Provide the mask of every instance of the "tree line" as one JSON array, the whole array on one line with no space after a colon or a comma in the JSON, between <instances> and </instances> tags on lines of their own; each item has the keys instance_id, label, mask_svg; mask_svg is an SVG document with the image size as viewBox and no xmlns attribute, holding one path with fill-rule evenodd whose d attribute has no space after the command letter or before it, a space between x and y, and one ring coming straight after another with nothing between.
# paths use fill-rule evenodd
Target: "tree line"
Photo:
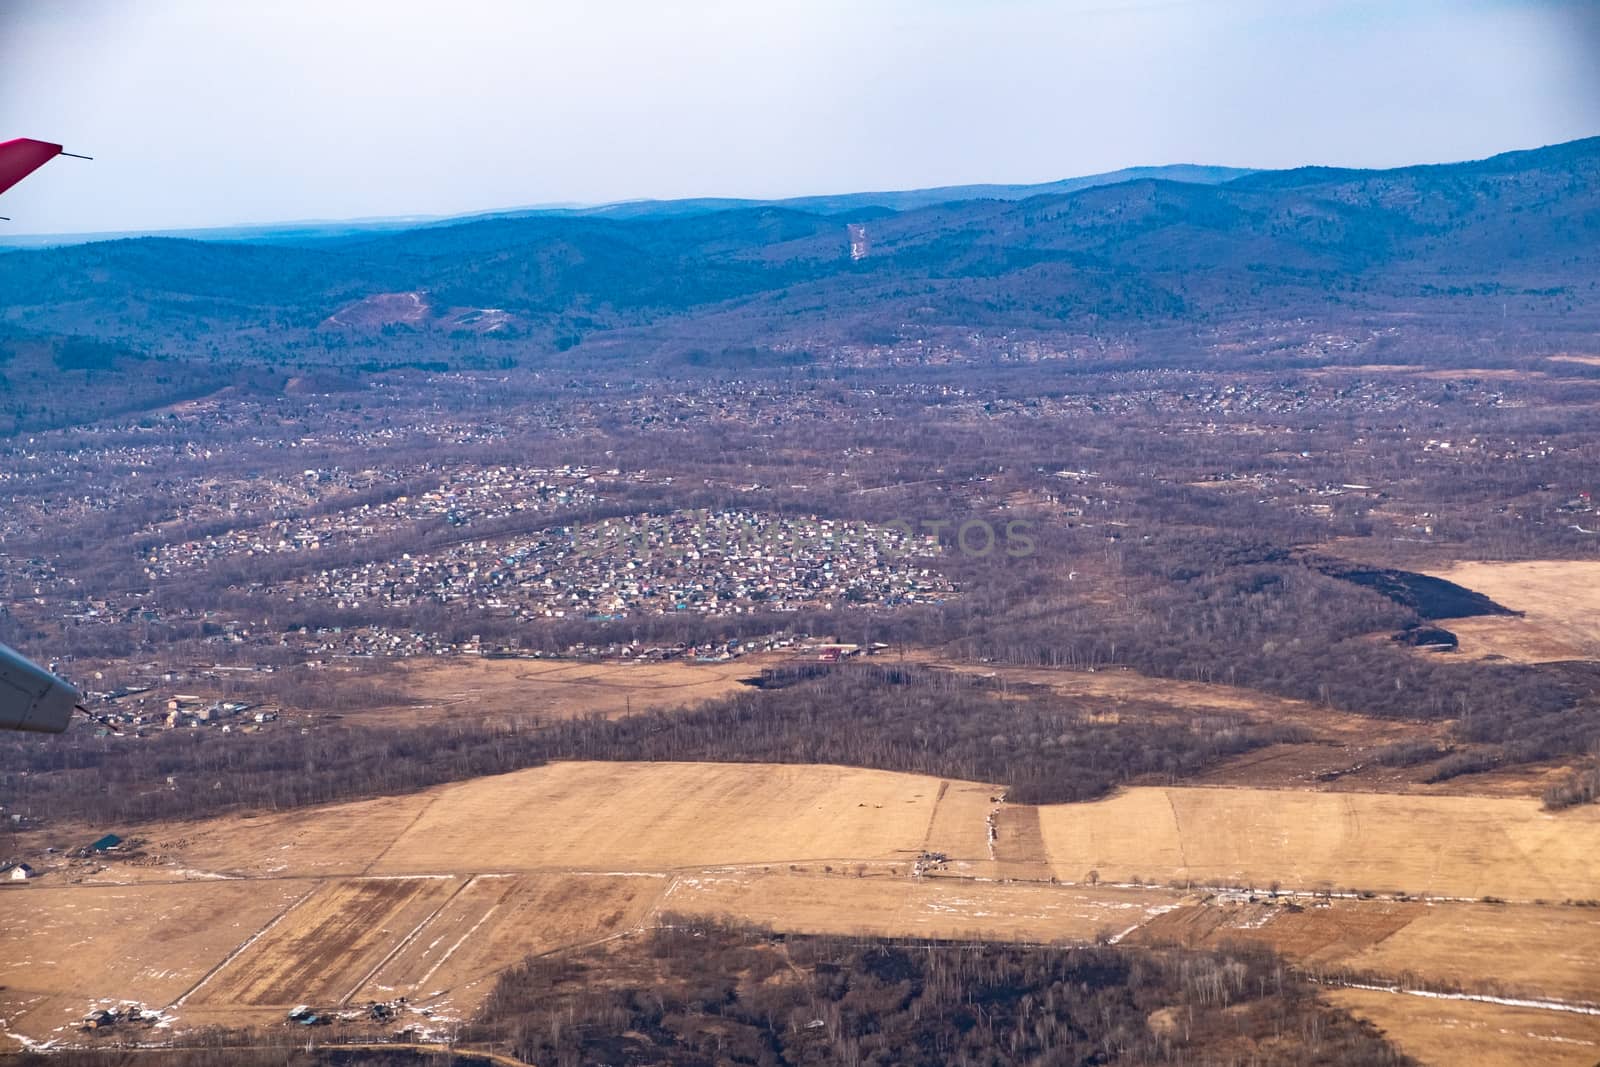
<instances>
[{"instance_id":1,"label":"tree line","mask_svg":"<svg viewBox=\"0 0 1600 1067\"><path fill-rule=\"evenodd\" d=\"M366 796L392 794L565 760L690 761L836 764L996 783L1020 804L1091 800L1134 778L1177 781L1260 745L1305 739L1299 727L1255 724L1240 717L1212 714L1177 723L1161 718L1165 708L1124 700L1106 717L1107 702L921 668L848 665L815 678L778 672L761 679L764 685L685 711L545 721L533 716L464 720L394 730L342 725L226 735L214 730L168 731L140 740L76 731L45 745L30 737L0 739L0 793L10 811L34 818L122 825L160 819L200 818L240 809L284 809Z\"/></svg>"},{"instance_id":2,"label":"tree line","mask_svg":"<svg viewBox=\"0 0 1600 1067\"><path fill-rule=\"evenodd\" d=\"M462 1033L469 1043L507 1042L525 1062L562 1067L588 1063L716 1064L977 1067L1248 1062L1266 1067L1297 1065L1395 1067L1411 1063L1371 1027L1318 1000L1313 989L1268 952L1243 946L1212 952L1091 947L1045 947L792 935L702 918L666 915L657 928L615 950L530 959L502 976L475 1022Z\"/></svg>"}]
</instances>

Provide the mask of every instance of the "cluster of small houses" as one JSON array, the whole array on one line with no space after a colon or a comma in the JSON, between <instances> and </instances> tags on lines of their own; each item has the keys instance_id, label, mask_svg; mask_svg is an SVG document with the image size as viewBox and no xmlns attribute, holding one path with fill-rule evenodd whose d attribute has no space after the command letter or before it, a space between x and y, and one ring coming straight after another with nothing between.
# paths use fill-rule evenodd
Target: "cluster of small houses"
<instances>
[{"instance_id":1,"label":"cluster of small houses","mask_svg":"<svg viewBox=\"0 0 1600 1067\"><path fill-rule=\"evenodd\" d=\"M30 865L24 862L10 861L0 862L0 877L12 881L25 881L35 876L38 872Z\"/></svg>"},{"instance_id":2,"label":"cluster of small houses","mask_svg":"<svg viewBox=\"0 0 1600 1067\"><path fill-rule=\"evenodd\" d=\"M552 511L594 504L600 499L592 489L597 476L585 467L546 468L453 466L442 468L430 466L392 471L363 471L353 479L338 469L304 471L301 485L284 486L284 499L262 510L280 514L334 499L329 490L351 491L411 479L437 480L437 487L417 494L331 512L293 515L216 534L197 541L175 542L153 548L145 559L147 578L169 577L182 569L237 555L252 556L315 550L393 533L432 518L461 528L478 521L527 512Z\"/></svg>"},{"instance_id":3,"label":"cluster of small houses","mask_svg":"<svg viewBox=\"0 0 1600 1067\"><path fill-rule=\"evenodd\" d=\"M162 1017L158 1012L152 1011L135 1004L124 1004L116 1007L97 1009L85 1016L80 1028L85 1031L98 1031L117 1026L130 1025L151 1026L161 1021Z\"/></svg>"},{"instance_id":4,"label":"cluster of small houses","mask_svg":"<svg viewBox=\"0 0 1600 1067\"><path fill-rule=\"evenodd\" d=\"M115 834L107 834L93 842L73 851L71 855L80 858L99 856L122 849L126 843L121 837ZM0 861L0 880L14 882L25 882L39 876L40 872L28 863L16 860Z\"/></svg>"},{"instance_id":5,"label":"cluster of small houses","mask_svg":"<svg viewBox=\"0 0 1600 1067\"><path fill-rule=\"evenodd\" d=\"M277 717L276 711L265 709L253 711L253 705L237 701L210 701L195 695L176 695L167 701L164 723L168 728L195 727L206 725L218 725L225 731L229 730L233 722L242 721L263 724L274 721Z\"/></svg>"},{"instance_id":6,"label":"cluster of small houses","mask_svg":"<svg viewBox=\"0 0 1600 1067\"><path fill-rule=\"evenodd\" d=\"M417 655L655 663L681 661L702 664L727 663L752 654L785 652L801 660L835 663L864 655L878 655L890 647L880 642L864 646L814 637L807 633L780 632L759 637L691 643L647 644L638 641L597 644L579 642L557 653L485 643L479 635L454 644L436 641L421 633L395 635L381 628L309 631L299 634L299 651L307 657L399 657ZM98 734L143 737L160 730L212 728L225 733L255 733L281 720L280 708L178 693L150 708L148 702L151 685L122 685L108 692L91 694ZM169 674L167 682L181 680ZM255 669L271 672L270 666Z\"/></svg>"},{"instance_id":7,"label":"cluster of small houses","mask_svg":"<svg viewBox=\"0 0 1600 1067\"><path fill-rule=\"evenodd\" d=\"M777 633L755 638L652 644L635 641L601 643L577 642L558 651L530 650L517 645L486 642L479 634L454 642L420 631L395 631L382 627L310 629L285 635L283 643L307 658L319 656L346 657L474 656L488 658L564 659L657 662L684 660L699 663L727 662L751 654L792 650L801 655L814 651L818 645L807 633ZM879 651L886 646L877 645L867 652ZM846 658L837 652L831 658Z\"/></svg>"},{"instance_id":8,"label":"cluster of small houses","mask_svg":"<svg viewBox=\"0 0 1600 1067\"><path fill-rule=\"evenodd\" d=\"M262 707L239 701L215 700L189 694L177 694L166 700L164 707L149 708L142 694L149 692L149 687L125 686L103 695L94 712L102 724L96 730L102 735L115 731L130 731L141 736L149 729L217 728L224 732L253 732L277 720L280 714L276 708ZM130 697L136 698L131 706L120 703Z\"/></svg>"},{"instance_id":9,"label":"cluster of small houses","mask_svg":"<svg viewBox=\"0 0 1600 1067\"><path fill-rule=\"evenodd\" d=\"M806 633L778 635L740 640L705 642L697 644L644 645L637 641L599 646L580 642L565 651L562 658L623 660L637 662L661 662L687 660L698 663L728 662L745 655L769 652L791 652L801 659L814 659L820 662L837 662L860 655L876 655L891 647L880 641L866 646L815 639Z\"/></svg>"},{"instance_id":10,"label":"cluster of small houses","mask_svg":"<svg viewBox=\"0 0 1600 1067\"><path fill-rule=\"evenodd\" d=\"M462 604L516 620L565 619L604 621L633 615L687 613L726 617L758 611L792 611L847 602L885 606L941 602L954 588L931 564L940 552L936 540L892 527L730 510L627 516L587 526L501 539L463 542L438 551L330 569L279 585L251 587L260 592L347 610Z\"/></svg>"},{"instance_id":11,"label":"cluster of small houses","mask_svg":"<svg viewBox=\"0 0 1600 1067\"><path fill-rule=\"evenodd\" d=\"M308 1005L297 1005L286 1014L287 1021L293 1024L306 1027L327 1025L336 1020L347 1022L364 1020L375 1023L389 1023L395 1021L403 1010L407 1009L407 998L401 997L391 1002L369 1002L364 1009L333 1012L320 1012ZM411 1009L425 1017L433 1014L429 1008Z\"/></svg>"}]
</instances>

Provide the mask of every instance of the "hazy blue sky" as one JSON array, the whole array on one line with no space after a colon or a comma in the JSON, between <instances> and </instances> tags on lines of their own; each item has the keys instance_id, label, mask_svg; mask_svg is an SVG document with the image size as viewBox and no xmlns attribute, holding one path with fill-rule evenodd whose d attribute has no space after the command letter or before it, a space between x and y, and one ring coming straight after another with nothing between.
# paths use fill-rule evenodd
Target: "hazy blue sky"
<instances>
[{"instance_id":1,"label":"hazy blue sky","mask_svg":"<svg viewBox=\"0 0 1600 1067\"><path fill-rule=\"evenodd\" d=\"M93 164L58 159L0 200L9 233L121 230L275 220L453 212L545 202L706 195L771 196L982 181L1031 182L1150 163L1389 165L1470 158L1600 133L1600 0L705 0L698 2L495 0L0 0L0 136L37 136L98 157Z\"/></svg>"}]
</instances>

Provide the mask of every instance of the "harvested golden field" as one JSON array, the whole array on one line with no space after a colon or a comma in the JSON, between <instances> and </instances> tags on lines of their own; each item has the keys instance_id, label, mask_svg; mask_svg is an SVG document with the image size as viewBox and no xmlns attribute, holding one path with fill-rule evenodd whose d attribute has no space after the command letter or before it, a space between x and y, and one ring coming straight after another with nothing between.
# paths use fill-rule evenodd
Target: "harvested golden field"
<instances>
[{"instance_id":1,"label":"harvested golden field","mask_svg":"<svg viewBox=\"0 0 1600 1067\"><path fill-rule=\"evenodd\" d=\"M783 765L667 763L564 763L439 789L412 825L405 827L370 868L374 872L548 869L552 868L657 869L732 864L907 859L922 847L940 794L940 779L836 767ZM987 795L959 790L945 793L941 803L965 805L981 825ZM482 827L483 833L462 833L468 827Z\"/></svg>"},{"instance_id":2,"label":"harvested golden field","mask_svg":"<svg viewBox=\"0 0 1600 1067\"><path fill-rule=\"evenodd\" d=\"M199 1005L236 1004L254 1007L290 1007L303 1002L344 1005L399 945L404 946L463 887L452 878L339 879L323 882L185 999Z\"/></svg>"},{"instance_id":3,"label":"harvested golden field","mask_svg":"<svg viewBox=\"0 0 1600 1067\"><path fill-rule=\"evenodd\" d=\"M98 879L127 878L127 885L66 884L67 867L7 892L0 1030L36 1041L67 1035L94 1000L130 1000L164 1011L179 1029L211 1024L281 1026L285 1008L302 1002L330 1012L403 996L434 1025L472 1013L501 971L528 955L600 942L679 913L724 915L800 932L1057 941L1105 937L1137 943L1217 944L1242 937L1265 941L1297 960L1482 988L1493 978L1533 995L1579 999L1600 981L1600 913L1574 907L1347 899L1264 903L1166 887L1183 879L1404 889L1453 896L1561 897L1600 886L1596 810L1546 816L1528 801L1221 789L1137 789L1093 805L1034 807L999 803L994 785L827 766L713 764L564 763L434 788L422 794L147 829L148 865L111 861Z\"/></svg>"},{"instance_id":4,"label":"harvested golden field","mask_svg":"<svg viewBox=\"0 0 1600 1067\"><path fill-rule=\"evenodd\" d=\"M292 812L239 817L177 827L153 840L152 849L200 869L238 875L275 876L506 872L552 869L661 869L729 863L774 863L835 857L873 860L914 857L924 846L974 860L986 857L985 819L998 787L850 768L788 765L570 762L442 786L419 793Z\"/></svg>"},{"instance_id":5,"label":"harvested golden field","mask_svg":"<svg viewBox=\"0 0 1600 1067\"><path fill-rule=\"evenodd\" d=\"M361 874L393 841L398 830L416 819L435 794L425 792L346 803L327 808L235 817L179 826L155 840L153 850L163 855L180 856L189 867L236 876L261 877L299 877Z\"/></svg>"},{"instance_id":6,"label":"harvested golden field","mask_svg":"<svg viewBox=\"0 0 1600 1067\"><path fill-rule=\"evenodd\" d=\"M1384 976L1380 983L1421 990L1456 989L1478 997L1566 1002L1574 1011L1433 998L1396 992L1330 989L1331 998L1380 1026L1422 1062L1447 1067L1469 1063L1540 1064L1553 1062L1593 1064L1599 1056L1600 1018L1589 1014L1600 985L1600 913L1577 907L1341 899L1315 903L1262 896L1252 900L1221 897L1168 910L1129 933L1129 943L1214 948L1242 941L1258 942L1317 972ZM1564 1052L1588 1052L1572 1060L1548 1058L1556 1045ZM1481 1060L1474 1042L1488 1041Z\"/></svg>"},{"instance_id":7,"label":"harvested golden field","mask_svg":"<svg viewBox=\"0 0 1600 1067\"><path fill-rule=\"evenodd\" d=\"M1523 617L1482 617L1449 621L1444 624L1460 638L1460 653L1479 657L1495 655L1519 662L1547 662L1578 659L1600 659L1600 561L1532 561L1512 563L1480 562L1459 563L1431 573L1488 596L1502 606L1523 613Z\"/></svg>"},{"instance_id":8,"label":"harvested golden field","mask_svg":"<svg viewBox=\"0 0 1600 1067\"><path fill-rule=\"evenodd\" d=\"M1550 815L1533 799L1306 792L1235 788L1136 788L1097 803L1041 807L1042 832L1057 876L1079 882L1093 869L1109 882L1136 879L1269 887L1274 881L1288 888L1366 890L1474 899L1486 895L1521 900L1587 898L1600 886L1600 810L1586 808Z\"/></svg>"},{"instance_id":9,"label":"harvested golden field","mask_svg":"<svg viewBox=\"0 0 1600 1067\"><path fill-rule=\"evenodd\" d=\"M450 995L469 997L474 988L492 982L493 975L527 956L596 941L638 926L651 915L670 883L668 876L543 875L487 875L462 878L458 889L420 935L406 942L374 972L356 992L352 1001L387 1000L401 994L434 1001Z\"/></svg>"},{"instance_id":10,"label":"harvested golden field","mask_svg":"<svg viewBox=\"0 0 1600 1067\"><path fill-rule=\"evenodd\" d=\"M79 1023L91 1003L137 999L157 1008L178 1000L224 958L227 952L261 930L316 883L194 881L130 886L70 886L51 889L42 884L0 890L0 1018L6 1022L0 1029L23 1032L44 1041Z\"/></svg>"},{"instance_id":11,"label":"harvested golden field","mask_svg":"<svg viewBox=\"0 0 1600 1067\"><path fill-rule=\"evenodd\" d=\"M987 862L991 858L987 819L989 812L995 809L994 799L997 795L997 787L981 783L948 780L939 782L933 813L920 846L921 850L943 853L958 865Z\"/></svg>"},{"instance_id":12,"label":"harvested golden field","mask_svg":"<svg viewBox=\"0 0 1600 1067\"><path fill-rule=\"evenodd\" d=\"M1600 1017L1464 1001L1440 1000L1379 991L1336 989L1325 992L1329 1000L1378 1026L1399 1049L1425 1064L1441 1067L1531 1067L1592 1067L1600 1058Z\"/></svg>"},{"instance_id":13,"label":"harvested golden field","mask_svg":"<svg viewBox=\"0 0 1600 1067\"><path fill-rule=\"evenodd\" d=\"M420 794L145 829L152 861L112 863L92 877L126 884L71 884L79 869L63 866L7 893L0 1009L10 1031L37 1041L81 1019L92 999L128 1000L171 1011L182 1023L271 1023L298 1002L330 1009L400 996L458 1013L471 1010L501 969L528 955L609 937L652 919L678 872L719 873L802 864L874 869L881 879L828 879L828 908L865 886L894 895L912 884L912 869L924 847L950 853L950 868L987 864L987 821L996 789L980 784L834 767L695 764L569 763L439 787Z\"/></svg>"},{"instance_id":14,"label":"harvested golden field","mask_svg":"<svg viewBox=\"0 0 1600 1067\"><path fill-rule=\"evenodd\" d=\"M1497 905L1432 905L1391 935L1345 961L1351 966L1378 973L1397 974L1410 970L1428 976L1430 981L1459 983L1465 989L1481 989L1486 981L1517 994L1531 994L1577 1001L1600 1001L1600 908Z\"/></svg>"},{"instance_id":15,"label":"harvested golden field","mask_svg":"<svg viewBox=\"0 0 1600 1067\"><path fill-rule=\"evenodd\" d=\"M1413 974L1433 986L1454 987L1480 994L1540 997L1582 1002L1600 997L1600 912L1587 907L1341 899L1312 903L1303 898L1258 896L1254 901L1218 897L1173 909L1139 928L1130 941L1152 944L1175 943L1211 949L1239 939L1263 943L1294 960L1392 976Z\"/></svg>"},{"instance_id":16,"label":"harvested golden field","mask_svg":"<svg viewBox=\"0 0 1600 1067\"><path fill-rule=\"evenodd\" d=\"M859 876L853 868L836 868L831 874L815 867L800 871L713 873L678 876L663 903L668 910L724 916L794 932L941 938L975 937L1033 942L1086 941L1101 935L1119 936L1180 903L1182 893L1096 887L1065 888L1035 883L988 883L949 878L902 879L892 877L880 869Z\"/></svg>"},{"instance_id":17,"label":"harvested golden field","mask_svg":"<svg viewBox=\"0 0 1600 1067\"><path fill-rule=\"evenodd\" d=\"M52 993L79 990L82 976L66 957L83 952L101 961L99 972L109 985L132 982L155 990L158 996L176 999L201 977L212 963L208 943L219 934L242 941L308 890L310 884L270 883L253 886L238 882L195 882L152 886L89 886L34 893L34 887L17 887L0 897L7 920L0 928L0 983L9 991ZM159 957L159 963L141 957Z\"/></svg>"}]
</instances>

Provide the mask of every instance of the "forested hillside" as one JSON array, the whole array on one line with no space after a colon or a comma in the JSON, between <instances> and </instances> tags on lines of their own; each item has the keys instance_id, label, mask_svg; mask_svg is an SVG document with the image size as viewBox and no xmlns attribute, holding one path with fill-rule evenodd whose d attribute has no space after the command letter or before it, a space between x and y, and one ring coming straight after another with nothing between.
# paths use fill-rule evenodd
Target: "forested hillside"
<instances>
[{"instance_id":1,"label":"forested hillside","mask_svg":"<svg viewBox=\"0 0 1600 1067\"><path fill-rule=\"evenodd\" d=\"M889 346L942 327L1112 334L1140 325L1240 323L1262 328L1289 318L1422 317L1474 338L1513 317L1522 326L1581 332L1600 318L1594 275L1600 225L1600 138L1468 163L1387 171L1304 170L1247 174L1226 182L1142 178L1011 199L970 199L894 209L843 198L673 211L665 208L503 217L337 240L256 244L149 238L0 254L1 325L13 349L30 337L57 346L79 337L125 341L145 354L186 362L246 360L281 367L370 363L374 350L427 352L456 366L541 365L578 346L598 358L614 350L592 344L614 333L631 355L708 340L795 348L842 339ZM948 191L952 196L1005 194L975 187Z\"/></svg>"}]
</instances>

